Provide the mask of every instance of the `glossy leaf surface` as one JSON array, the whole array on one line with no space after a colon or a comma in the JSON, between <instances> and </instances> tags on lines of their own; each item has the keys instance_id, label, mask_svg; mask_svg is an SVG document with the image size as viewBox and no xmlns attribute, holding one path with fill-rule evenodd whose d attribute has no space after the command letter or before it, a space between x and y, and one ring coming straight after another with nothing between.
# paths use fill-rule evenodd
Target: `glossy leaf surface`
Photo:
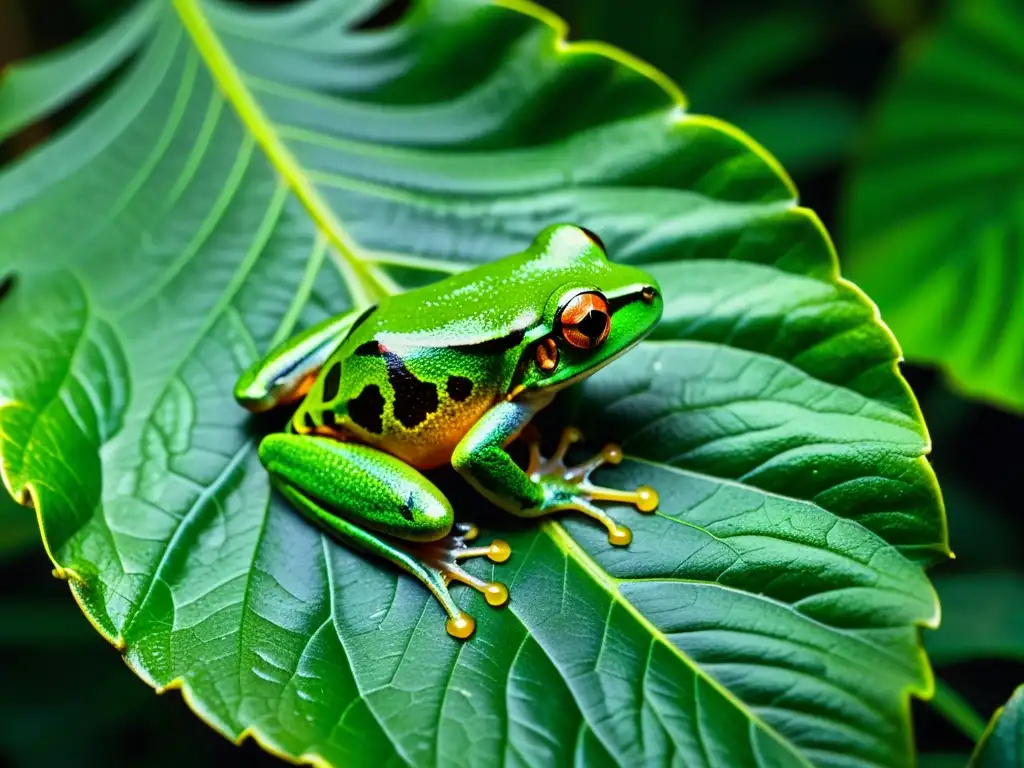
<instances>
[{"instance_id":1,"label":"glossy leaf surface","mask_svg":"<svg viewBox=\"0 0 1024 768\"><path fill-rule=\"evenodd\" d=\"M341 765L522 764L848 765L851 759L904 766L912 759L906 698L931 688L917 627L936 622L937 601L919 566L946 556L945 524L919 411L895 366L896 346L861 293L839 278L828 237L769 156L728 126L687 112L676 90L609 48L565 45L554 22L523 8L455 0L418 3L395 25L376 24L377 3L316 0L258 14L218 2L141 5L123 24L137 31L135 50L91 63L115 82L71 129L0 174L0 258L22 278L0 310L0 447L9 489L39 505L47 547L91 621L154 687L181 687L198 714L232 739L249 735L290 758ZM598 231L615 259L644 265L659 278L667 299L665 319L652 339L560 400L546 422L577 421L596 446L607 436L623 442L628 460L599 479L624 488L643 481L659 488L663 506L652 518L615 509L635 530L629 550L611 550L600 532L575 519L520 526L493 511L454 477L440 476L458 511L511 541L514 555L493 572L513 590L509 608L492 611L474 594L459 595L479 626L467 644L446 636L440 609L420 585L323 537L272 494L254 447L267 424L250 419L231 399L234 378L262 351L315 319L523 248L543 225L568 219ZM81 59L50 61L52 92L3 114L2 126L25 124L81 87ZM27 70L13 70L5 87L15 87Z\"/></svg>"}]
</instances>

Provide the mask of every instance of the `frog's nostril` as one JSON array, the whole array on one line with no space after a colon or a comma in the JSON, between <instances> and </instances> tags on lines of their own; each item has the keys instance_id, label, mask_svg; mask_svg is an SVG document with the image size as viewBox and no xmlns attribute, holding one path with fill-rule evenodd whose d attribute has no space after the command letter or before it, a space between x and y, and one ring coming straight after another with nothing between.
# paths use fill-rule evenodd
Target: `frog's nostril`
<instances>
[{"instance_id":1,"label":"frog's nostril","mask_svg":"<svg viewBox=\"0 0 1024 768\"><path fill-rule=\"evenodd\" d=\"M652 286L646 286L641 290L641 295L644 301L648 303L652 303L657 295L657 290Z\"/></svg>"}]
</instances>

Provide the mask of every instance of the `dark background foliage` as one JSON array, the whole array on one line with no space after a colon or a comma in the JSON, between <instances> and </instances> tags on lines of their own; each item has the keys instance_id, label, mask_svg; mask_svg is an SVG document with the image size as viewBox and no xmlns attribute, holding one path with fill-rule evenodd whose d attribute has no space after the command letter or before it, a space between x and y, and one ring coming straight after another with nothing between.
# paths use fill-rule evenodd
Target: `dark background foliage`
<instances>
[{"instance_id":1,"label":"dark background foliage","mask_svg":"<svg viewBox=\"0 0 1024 768\"><path fill-rule=\"evenodd\" d=\"M842 259L843 241L838 227L845 186L884 86L930 30L942 8L929 0L850 0L839 5L812 0L633 0L547 0L547 5L570 21L571 37L611 42L656 65L682 86L693 109L734 122L768 147L794 176L805 204L815 209L836 237ZM193 717L176 694L158 698L127 669L104 640L90 628L59 581L48 577L50 564L37 543L32 514L0 505L0 589L0 648L6 661L0 666L0 766L93 765L222 765L236 760L252 766L280 764L251 743L238 750ZM983 404L961 398L933 370L906 364L903 369L919 399L934 442L933 461L948 504L951 544L958 560L931 571L942 596L945 582L965 575L1020 571L1024 544L1017 479L1024 420ZM936 674L985 720L1024 678L1024 637L992 659L965 648L958 628L994 626L1013 609L980 580L974 590L951 588L943 607L945 636L934 640ZM131 0L0 0L0 64L56 48L122 10ZM918 750L925 755L969 753L972 742L929 705L914 702ZM75 113L80 104L0 145L0 163L26 150Z\"/></svg>"}]
</instances>

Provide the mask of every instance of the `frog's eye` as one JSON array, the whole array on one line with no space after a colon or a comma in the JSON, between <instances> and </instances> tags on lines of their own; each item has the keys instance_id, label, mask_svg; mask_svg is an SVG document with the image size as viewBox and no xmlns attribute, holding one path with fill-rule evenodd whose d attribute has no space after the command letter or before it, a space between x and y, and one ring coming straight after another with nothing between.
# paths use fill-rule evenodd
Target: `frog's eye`
<instances>
[{"instance_id":1,"label":"frog's eye","mask_svg":"<svg viewBox=\"0 0 1024 768\"><path fill-rule=\"evenodd\" d=\"M604 252L606 248L603 242L599 236L591 230L583 227L578 228L596 245Z\"/></svg>"},{"instance_id":2,"label":"frog's eye","mask_svg":"<svg viewBox=\"0 0 1024 768\"><path fill-rule=\"evenodd\" d=\"M584 292L576 295L566 303L559 313L558 320L563 338L572 346L583 349L590 349L599 346L609 335L611 320L606 300L601 294L593 292Z\"/></svg>"}]
</instances>

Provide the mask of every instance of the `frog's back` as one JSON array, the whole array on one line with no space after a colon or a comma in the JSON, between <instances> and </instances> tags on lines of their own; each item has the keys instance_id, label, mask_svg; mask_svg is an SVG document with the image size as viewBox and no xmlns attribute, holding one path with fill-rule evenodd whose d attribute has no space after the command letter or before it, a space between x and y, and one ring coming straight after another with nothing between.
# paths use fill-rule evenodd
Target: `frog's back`
<instances>
[{"instance_id":1,"label":"frog's back","mask_svg":"<svg viewBox=\"0 0 1024 768\"><path fill-rule=\"evenodd\" d=\"M359 318L322 369L292 421L294 430L302 433L321 432L376 445L416 467L427 468L447 463L456 444L487 410L504 395L531 330L539 327L546 302L561 284L597 281L610 267L601 252L583 247L590 242L578 227L552 227L544 231L529 250L455 275L430 285L391 297Z\"/></svg>"},{"instance_id":2,"label":"frog's back","mask_svg":"<svg viewBox=\"0 0 1024 768\"><path fill-rule=\"evenodd\" d=\"M387 313L377 309L359 323L327 361L293 419L293 428L300 433L316 432L375 445L416 467L429 468L448 463L455 447L468 430L500 396L501 360L487 349L444 344L444 339L421 335L412 340L388 330Z\"/></svg>"},{"instance_id":3,"label":"frog's back","mask_svg":"<svg viewBox=\"0 0 1024 768\"><path fill-rule=\"evenodd\" d=\"M539 323L546 304L559 287L567 284L600 283L612 268L605 256L597 249L581 250L590 241L577 227L555 225L542 232L532 247L523 252L452 275L445 279L390 298L381 320L388 332L413 341L444 339L448 345L470 345L523 332Z\"/></svg>"}]
</instances>

